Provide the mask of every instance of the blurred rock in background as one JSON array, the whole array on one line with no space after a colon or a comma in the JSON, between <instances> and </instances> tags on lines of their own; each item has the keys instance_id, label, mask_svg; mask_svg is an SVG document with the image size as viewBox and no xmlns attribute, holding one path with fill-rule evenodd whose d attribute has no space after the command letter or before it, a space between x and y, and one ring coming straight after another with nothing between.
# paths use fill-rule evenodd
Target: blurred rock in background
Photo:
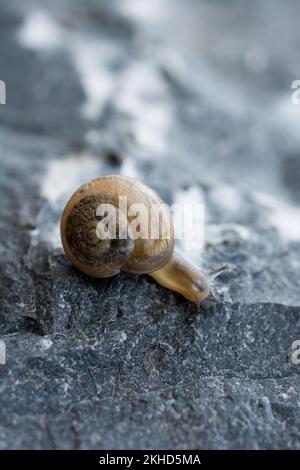
<instances>
[{"instance_id":1,"label":"blurred rock in background","mask_svg":"<svg viewBox=\"0 0 300 470\"><path fill-rule=\"evenodd\" d=\"M289 354L293 340L300 339L300 132L300 106L291 104L292 83L299 78L299 2L261 1L126 0L120 1L74 0L31 1L11 0L0 5L0 79L6 83L7 105L0 105L0 337L6 344L6 365L0 365L0 448L52 449L143 448L161 449L300 448L300 367L292 364ZM72 269L62 252L58 227L61 210L72 191L89 178L114 173L135 177L157 190L166 202L194 201L205 203L205 249L201 252L185 253L206 271L227 263L232 270L214 283L214 297L204 303L200 313L182 297L155 284L149 277L122 275L101 281L88 278Z\"/></svg>"}]
</instances>

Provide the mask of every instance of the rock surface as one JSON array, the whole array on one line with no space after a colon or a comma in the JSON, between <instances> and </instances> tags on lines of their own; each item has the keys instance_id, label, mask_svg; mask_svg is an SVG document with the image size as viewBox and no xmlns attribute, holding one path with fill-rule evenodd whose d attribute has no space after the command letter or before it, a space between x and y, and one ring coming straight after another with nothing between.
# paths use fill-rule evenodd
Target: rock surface
<instances>
[{"instance_id":1,"label":"rock surface","mask_svg":"<svg viewBox=\"0 0 300 470\"><path fill-rule=\"evenodd\" d=\"M6 365L0 365L0 448L34 449L161 448L191 449L300 448L300 366L293 365L290 355L293 341L300 340L300 224L299 193L300 157L299 119L300 107L291 104L291 83L299 77L298 61L299 35L299 1L232 2L154 1L127 0L122 2L14 0L0 5L0 77L7 85L7 105L0 105L0 257L0 338L6 345ZM72 269L61 250L58 228L60 213L69 194L83 182L97 175L118 173L139 178L156 189L168 203L185 200L205 203L206 243L202 253L186 253L206 270L227 262L232 270L214 283L214 298L208 299L197 313L192 303L159 286L146 276L136 277L123 274L105 281L92 280Z\"/></svg>"}]
</instances>

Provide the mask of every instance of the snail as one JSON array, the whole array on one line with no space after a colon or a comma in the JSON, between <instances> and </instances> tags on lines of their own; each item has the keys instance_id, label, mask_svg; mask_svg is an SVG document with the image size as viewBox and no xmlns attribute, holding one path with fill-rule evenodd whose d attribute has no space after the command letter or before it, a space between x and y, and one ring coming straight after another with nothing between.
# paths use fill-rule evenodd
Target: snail
<instances>
[{"instance_id":1,"label":"snail","mask_svg":"<svg viewBox=\"0 0 300 470\"><path fill-rule=\"evenodd\" d=\"M61 239L66 256L75 267L87 275L99 278L111 277L122 271L133 274L147 274L157 281L160 285L179 293L189 300L199 305L210 293L210 284L212 280L227 269L226 265L206 276L181 256L174 249L174 230L168 207L155 192L144 184L134 179L117 175L109 175L92 180L82 185L69 199L64 209L61 219ZM136 210L131 211L131 207L140 209L141 204L147 213L144 219L146 229L146 236L137 236L132 228L137 228L136 217ZM152 213L151 208L155 205L160 207L159 217L154 218L154 223L159 225L156 237L150 237L149 224ZM125 197L127 205L122 207L120 202ZM110 212L109 208L115 209Z\"/></svg>"}]
</instances>

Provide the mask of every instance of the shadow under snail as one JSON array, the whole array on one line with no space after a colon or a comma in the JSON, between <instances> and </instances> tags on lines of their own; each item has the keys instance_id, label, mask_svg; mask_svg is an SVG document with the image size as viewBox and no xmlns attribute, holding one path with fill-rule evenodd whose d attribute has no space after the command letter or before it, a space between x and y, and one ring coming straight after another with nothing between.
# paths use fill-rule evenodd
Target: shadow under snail
<instances>
[{"instance_id":1,"label":"shadow under snail","mask_svg":"<svg viewBox=\"0 0 300 470\"><path fill-rule=\"evenodd\" d=\"M112 277L122 271L133 274L148 274L160 284L165 287L181 294L191 301L195 302L199 305L210 293L210 282L229 268L225 266L211 273L206 276L181 256L174 249L174 230L168 207L160 198L157 193L142 183L134 179L117 175L111 175L98 178L85 183L71 196L64 209L61 220L61 235L63 247L67 257L76 268L90 276L100 278ZM163 236L164 232L160 227L157 238L137 238L132 232L131 224L135 217L128 211L124 213L120 208L120 197L127 197L127 207L143 204L150 222L151 213L151 206L158 205L161 209L159 223L161 228L167 227L168 237ZM110 224L109 213L106 208L110 206L114 208L115 223ZM99 221L107 230L106 237L99 236ZM114 236L109 232L111 226L115 229ZM127 233L121 235L121 228Z\"/></svg>"}]
</instances>

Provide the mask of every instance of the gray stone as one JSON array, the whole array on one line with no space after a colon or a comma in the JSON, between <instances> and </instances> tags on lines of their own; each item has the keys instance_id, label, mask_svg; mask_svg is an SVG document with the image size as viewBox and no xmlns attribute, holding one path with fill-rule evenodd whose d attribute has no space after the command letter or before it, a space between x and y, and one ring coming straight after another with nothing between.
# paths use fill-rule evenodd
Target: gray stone
<instances>
[{"instance_id":1,"label":"gray stone","mask_svg":"<svg viewBox=\"0 0 300 470\"><path fill-rule=\"evenodd\" d=\"M171 9L163 2L144 15L140 2L54 1L13 1L0 7L0 77L7 85L7 105L0 105L0 338L6 345L6 365L0 365L0 449L35 449L227 449L300 448L300 367L291 362L292 341L300 340L300 254L299 197L300 139L290 98L292 81L299 79L296 58L299 45L298 2L291 1L290 9L280 1L250 2L173 2ZM207 271L226 263L232 269L214 282L213 293L198 309L176 293L163 289L148 277L123 274L106 280L90 279L72 268L62 252L58 230L60 214L69 195L85 180L112 172L137 177L157 190L170 205L183 196L206 203L206 240L204 252L193 254L194 262ZM280 18L281 31L274 28Z\"/></svg>"}]
</instances>

